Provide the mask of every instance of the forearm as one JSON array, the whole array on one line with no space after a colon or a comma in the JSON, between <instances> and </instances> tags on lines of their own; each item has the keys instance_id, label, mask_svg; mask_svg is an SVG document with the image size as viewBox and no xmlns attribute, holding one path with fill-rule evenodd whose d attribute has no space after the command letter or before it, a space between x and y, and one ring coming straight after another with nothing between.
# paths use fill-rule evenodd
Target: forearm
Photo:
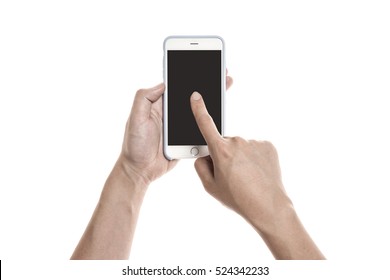
<instances>
[{"instance_id":1,"label":"forearm","mask_svg":"<svg viewBox=\"0 0 390 280\"><path fill-rule=\"evenodd\" d=\"M121 165L121 161L118 161L111 173L106 182L97 206L89 223L82 237L71 258L72 259L128 259L138 217L147 186L146 182L139 177L125 172Z\"/></svg>"},{"instance_id":2,"label":"forearm","mask_svg":"<svg viewBox=\"0 0 390 280\"><path fill-rule=\"evenodd\" d=\"M306 260L325 259L324 255L323 255L309 235L303 226L292 205L286 205L282 210L278 211L277 215L268 223L266 227L259 221L255 221L252 223L265 242L276 259L287 260L287 259Z\"/></svg>"}]
</instances>

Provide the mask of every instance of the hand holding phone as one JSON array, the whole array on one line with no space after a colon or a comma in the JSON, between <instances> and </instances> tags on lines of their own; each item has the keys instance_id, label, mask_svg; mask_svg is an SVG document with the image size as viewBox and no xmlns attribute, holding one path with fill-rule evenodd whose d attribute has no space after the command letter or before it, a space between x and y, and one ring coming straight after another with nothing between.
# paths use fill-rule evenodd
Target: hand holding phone
<instances>
[{"instance_id":1,"label":"hand holding phone","mask_svg":"<svg viewBox=\"0 0 390 280\"><path fill-rule=\"evenodd\" d=\"M224 136L224 104L225 82L224 41L219 37L213 36L211 37L168 37L164 42L164 78L166 86L164 97L164 154L166 158L171 159L202 157L209 154L207 145L198 127L191 111L190 102L190 96L195 91L201 92L205 102L220 134Z\"/></svg>"}]
</instances>

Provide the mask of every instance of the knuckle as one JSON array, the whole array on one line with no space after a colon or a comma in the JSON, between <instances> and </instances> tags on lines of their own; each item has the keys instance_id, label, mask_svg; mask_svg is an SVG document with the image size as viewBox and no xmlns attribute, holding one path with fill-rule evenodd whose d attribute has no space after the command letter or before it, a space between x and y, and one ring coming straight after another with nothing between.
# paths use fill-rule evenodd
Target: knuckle
<instances>
[{"instance_id":1,"label":"knuckle","mask_svg":"<svg viewBox=\"0 0 390 280\"><path fill-rule=\"evenodd\" d=\"M259 142L259 141L251 139L247 141L251 144L255 144Z\"/></svg>"},{"instance_id":2,"label":"knuckle","mask_svg":"<svg viewBox=\"0 0 390 280\"><path fill-rule=\"evenodd\" d=\"M238 144L246 144L248 141L241 137L237 136L233 137L232 136L232 141Z\"/></svg>"},{"instance_id":3,"label":"knuckle","mask_svg":"<svg viewBox=\"0 0 390 280\"><path fill-rule=\"evenodd\" d=\"M199 120L200 124L207 124L213 122L213 118L208 114L206 113L201 113L198 117L198 122Z\"/></svg>"},{"instance_id":4,"label":"knuckle","mask_svg":"<svg viewBox=\"0 0 390 280\"><path fill-rule=\"evenodd\" d=\"M224 138L222 142L221 140L216 146L215 144L215 148L217 151L217 153L218 157L226 159L227 158L231 158L233 155L233 150L225 139Z\"/></svg>"},{"instance_id":5,"label":"knuckle","mask_svg":"<svg viewBox=\"0 0 390 280\"><path fill-rule=\"evenodd\" d=\"M266 149L270 150L274 150L275 149L274 145L269 141L265 140L261 142L263 143L262 144Z\"/></svg>"},{"instance_id":6,"label":"knuckle","mask_svg":"<svg viewBox=\"0 0 390 280\"><path fill-rule=\"evenodd\" d=\"M138 89L136 92L136 96L139 97L144 96L146 92L146 89Z\"/></svg>"},{"instance_id":7,"label":"knuckle","mask_svg":"<svg viewBox=\"0 0 390 280\"><path fill-rule=\"evenodd\" d=\"M233 149L243 150L248 148L250 144L251 143L247 140L241 137L237 136L231 138L231 142L235 148Z\"/></svg>"},{"instance_id":8,"label":"knuckle","mask_svg":"<svg viewBox=\"0 0 390 280\"><path fill-rule=\"evenodd\" d=\"M265 141L267 140L263 141L259 141L260 149L264 151L264 152L270 156L277 156L277 151L274 145L269 141Z\"/></svg>"}]
</instances>

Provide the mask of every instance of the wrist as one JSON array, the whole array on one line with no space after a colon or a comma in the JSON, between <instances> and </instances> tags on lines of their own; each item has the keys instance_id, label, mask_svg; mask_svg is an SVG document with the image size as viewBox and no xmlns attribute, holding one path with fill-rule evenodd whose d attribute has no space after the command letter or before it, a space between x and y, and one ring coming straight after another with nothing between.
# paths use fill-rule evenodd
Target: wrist
<instances>
[{"instance_id":1,"label":"wrist","mask_svg":"<svg viewBox=\"0 0 390 280\"><path fill-rule=\"evenodd\" d=\"M317 259L325 259L325 257L317 247L305 229L300 220L291 202L290 202L276 212L272 220L262 224L257 222L254 226L269 248L276 259L298 259L302 260Z\"/></svg>"},{"instance_id":2,"label":"wrist","mask_svg":"<svg viewBox=\"0 0 390 280\"><path fill-rule=\"evenodd\" d=\"M276 236L288 233L292 226L298 222L298 217L296 212L292 204L287 204L273 215L271 219L261 225L257 225L258 232L264 237L269 236Z\"/></svg>"},{"instance_id":3,"label":"wrist","mask_svg":"<svg viewBox=\"0 0 390 280\"><path fill-rule=\"evenodd\" d=\"M141 205L149 184L147 180L136 172L126 166L120 158L119 158L109 176L104 186L100 200L100 205L111 205L113 204L118 206L131 207L133 212L135 208L140 208Z\"/></svg>"},{"instance_id":4,"label":"wrist","mask_svg":"<svg viewBox=\"0 0 390 280\"><path fill-rule=\"evenodd\" d=\"M143 174L142 170L139 170L135 167L121 154L118 159L114 167L114 168L113 172L115 170L120 173L121 176L125 177L124 179L142 188L147 188L151 181L147 176Z\"/></svg>"},{"instance_id":5,"label":"wrist","mask_svg":"<svg viewBox=\"0 0 390 280\"><path fill-rule=\"evenodd\" d=\"M269 235L273 236L282 232L283 232L294 223L297 221L298 217L291 201L287 196L288 195L283 194L280 198L276 199L271 203L272 207L268 207L265 209L258 209L257 213L248 219L250 223L257 231L261 236L265 236Z\"/></svg>"}]
</instances>

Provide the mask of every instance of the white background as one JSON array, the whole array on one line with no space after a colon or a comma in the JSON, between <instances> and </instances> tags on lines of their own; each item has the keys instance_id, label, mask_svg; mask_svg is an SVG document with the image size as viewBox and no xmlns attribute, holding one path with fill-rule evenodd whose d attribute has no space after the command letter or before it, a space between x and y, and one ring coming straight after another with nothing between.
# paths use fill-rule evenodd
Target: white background
<instances>
[{"instance_id":1,"label":"white background","mask_svg":"<svg viewBox=\"0 0 390 280\"><path fill-rule=\"evenodd\" d=\"M389 236L390 138L389 128L390 116L390 9L386 1L204 1L0 1L0 255L5 273L12 278L7 266L27 259L30 266L35 262L56 265L64 263L71 255L92 214L104 183L120 151L125 124L136 89L153 86L162 81L163 40L167 35L216 34L225 38L227 66L235 84L227 94L227 133L248 138L271 140L278 149L285 186L305 226L325 255L337 267L344 262L385 260L390 250ZM177 265L232 265L273 264L271 255L261 239L248 224L236 214L222 206L204 191L194 169L192 160L182 160L176 168L150 186L143 205L129 262L149 266L168 264Z\"/></svg>"}]
</instances>

